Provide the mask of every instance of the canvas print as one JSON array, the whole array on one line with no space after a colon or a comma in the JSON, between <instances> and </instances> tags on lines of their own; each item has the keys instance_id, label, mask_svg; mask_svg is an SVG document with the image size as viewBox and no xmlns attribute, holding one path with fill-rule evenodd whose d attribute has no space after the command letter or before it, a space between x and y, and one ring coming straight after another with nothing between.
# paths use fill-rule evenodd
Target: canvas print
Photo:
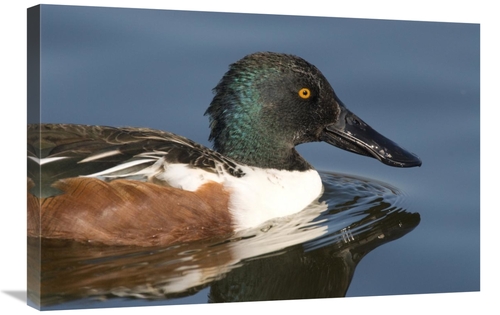
<instances>
[{"instance_id":1,"label":"canvas print","mask_svg":"<svg viewBox=\"0 0 500 315\"><path fill-rule=\"evenodd\" d=\"M41 310L353 297L405 294L479 291L479 24L397 21L75 6L41 5L28 9L27 239L28 243L28 305Z\"/></svg>"}]
</instances>

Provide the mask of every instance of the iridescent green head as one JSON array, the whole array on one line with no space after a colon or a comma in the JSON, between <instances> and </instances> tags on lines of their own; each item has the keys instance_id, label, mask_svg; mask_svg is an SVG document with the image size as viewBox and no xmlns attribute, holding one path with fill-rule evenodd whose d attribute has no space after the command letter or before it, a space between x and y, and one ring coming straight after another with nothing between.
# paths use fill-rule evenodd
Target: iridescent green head
<instances>
[{"instance_id":1,"label":"iridescent green head","mask_svg":"<svg viewBox=\"0 0 500 315\"><path fill-rule=\"evenodd\" d=\"M389 164L387 157L370 152L366 147L347 137L354 130L347 130L345 126L358 125L365 129L366 123L348 111L336 95L327 80L317 68L301 58L291 55L267 52L262 52L249 55L231 65L228 71L214 89L215 96L205 114L210 116L210 140L213 140L215 150L237 161L251 166L291 170L306 170L312 168L297 152L294 147L299 144L308 142L323 141L357 153L373 156Z\"/></svg>"}]
</instances>

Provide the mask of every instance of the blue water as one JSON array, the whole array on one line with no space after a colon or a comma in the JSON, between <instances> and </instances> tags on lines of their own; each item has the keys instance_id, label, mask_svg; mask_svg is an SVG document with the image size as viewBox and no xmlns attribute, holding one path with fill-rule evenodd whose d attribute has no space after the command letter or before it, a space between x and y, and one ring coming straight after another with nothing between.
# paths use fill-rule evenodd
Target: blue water
<instances>
[{"instance_id":1,"label":"blue water","mask_svg":"<svg viewBox=\"0 0 500 315\"><path fill-rule=\"evenodd\" d=\"M322 173L326 186L333 187L345 178L367 179L375 187L394 187L394 194L384 193L382 200L388 201L388 209L381 206L382 218L395 214L418 214L420 220L412 230L398 239L380 244L365 254L355 267L345 295L352 296L476 291L480 289L479 237L480 233L479 174L479 24L442 23L210 13L150 10L112 9L58 6L42 6L41 46L41 121L122 126L144 126L178 133L208 146L208 119L202 115L213 97L211 91L231 63L252 52L266 50L296 54L318 66L347 107L381 133L419 156L423 162L422 167L410 169L391 168L375 160L343 151L323 143L306 144L297 147L301 154ZM342 229L361 220L366 214L356 212L356 206L370 208L370 201L357 200L346 212L333 213L322 223L341 234L323 234L300 244L292 244L280 257L293 257L302 251L316 253L321 249L373 230L363 225L350 234L340 233ZM191 295L168 300L114 298L95 303L100 306L156 304L207 303L207 296L213 288L220 291L234 279L241 279L243 267L227 271L228 276L218 283L194 290ZM249 270L271 266L265 258L243 264ZM90 301L78 300L58 305L62 308L86 307ZM327 174L344 174L333 181Z\"/></svg>"}]
</instances>

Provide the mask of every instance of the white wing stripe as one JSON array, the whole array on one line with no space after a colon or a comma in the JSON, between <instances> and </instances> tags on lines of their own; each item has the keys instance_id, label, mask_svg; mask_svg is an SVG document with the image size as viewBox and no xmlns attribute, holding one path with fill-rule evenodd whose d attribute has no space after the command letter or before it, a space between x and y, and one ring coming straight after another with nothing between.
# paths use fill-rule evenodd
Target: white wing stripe
<instances>
[{"instance_id":1,"label":"white wing stripe","mask_svg":"<svg viewBox=\"0 0 500 315\"><path fill-rule=\"evenodd\" d=\"M78 162L79 163L83 163L92 161L107 157L119 154L121 154L120 150L112 150L114 151L110 151L99 154L93 155L86 158Z\"/></svg>"},{"instance_id":2,"label":"white wing stripe","mask_svg":"<svg viewBox=\"0 0 500 315\"><path fill-rule=\"evenodd\" d=\"M41 165L47 164L52 162L64 159L66 159L69 157L52 157L44 158L40 159L36 157L29 156L28 158L32 160L38 164Z\"/></svg>"},{"instance_id":3,"label":"white wing stripe","mask_svg":"<svg viewBox=\"0 0 500 315\"><path fill-rule=\"evenodd\" d=\"M146 163L153 161L157 161L159 159L140 159L142 160L138 160L132 161L122 164L116 166L97 173L86 175L83 177L91 177L104 176L111 173L115 172L134 166ZM127 175L122 175L125 176Z\"/></svg>"}]
</instances>

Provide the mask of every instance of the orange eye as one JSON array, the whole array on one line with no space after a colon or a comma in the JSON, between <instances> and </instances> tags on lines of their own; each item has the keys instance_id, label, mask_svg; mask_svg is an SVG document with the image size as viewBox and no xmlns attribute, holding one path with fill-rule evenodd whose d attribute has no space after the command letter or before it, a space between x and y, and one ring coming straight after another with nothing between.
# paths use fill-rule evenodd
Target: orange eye
<instances>
[{"instance_id":1,"label":"orange eye","mask_svg":"<svg viewBox=\"0 0 500 315\"><path fill-rule=\"evenodd\" d=\"M303 88L301 89L300 89L298 93L301 98L304 99L308 99L311 95L311 91L307 88Z\"/></svg>"}]
</instances>

